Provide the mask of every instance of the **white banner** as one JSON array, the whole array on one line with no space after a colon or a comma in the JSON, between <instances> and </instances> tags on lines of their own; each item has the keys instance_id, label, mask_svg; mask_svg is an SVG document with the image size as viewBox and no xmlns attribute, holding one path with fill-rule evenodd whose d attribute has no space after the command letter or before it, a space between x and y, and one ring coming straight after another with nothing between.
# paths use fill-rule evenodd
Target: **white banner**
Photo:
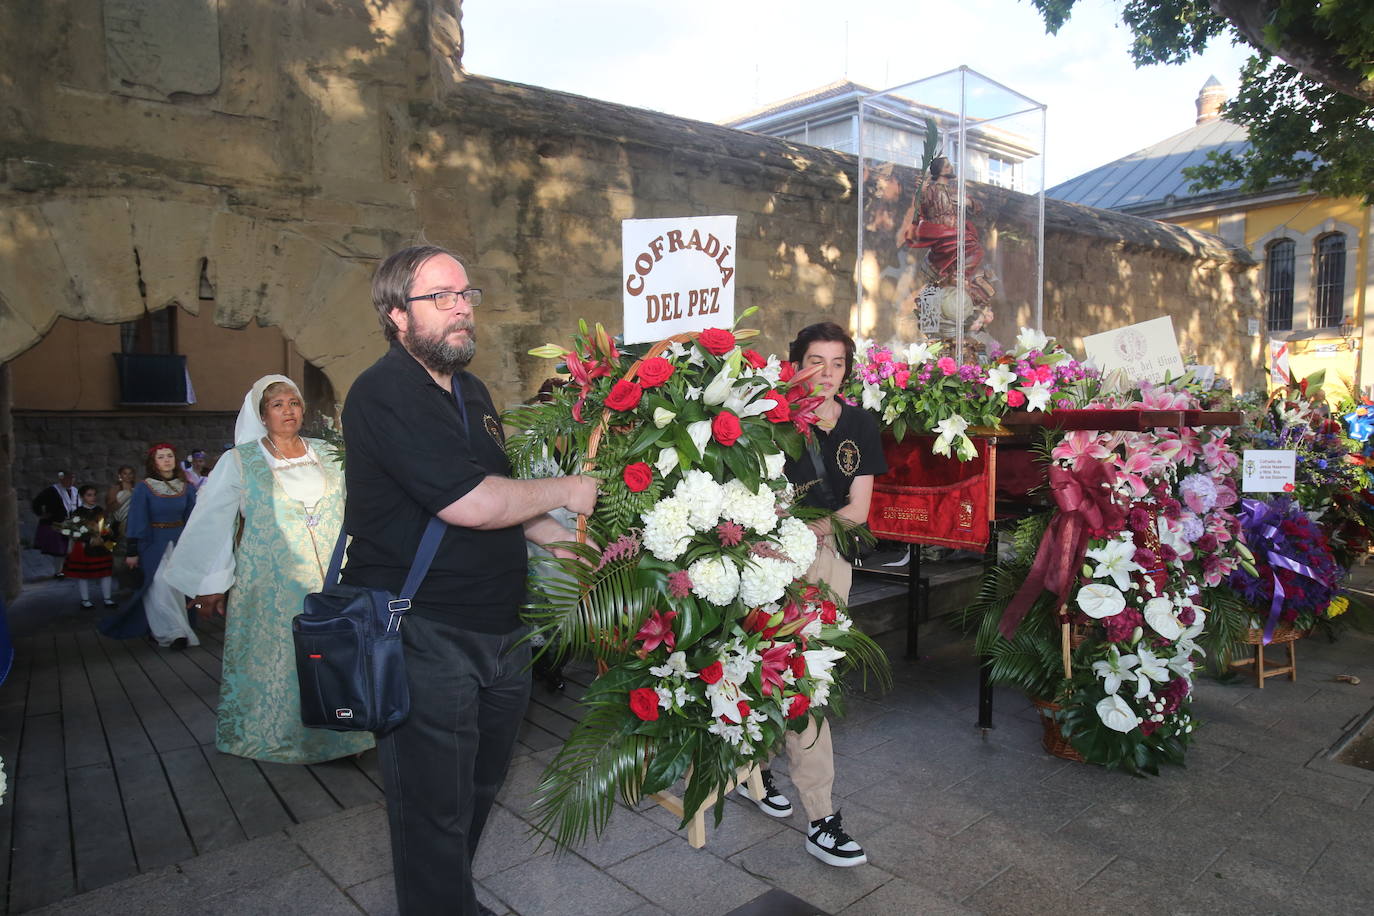
<instances>
[{"instance_id":1,"label":"white banner","mask_svg":"<svg viewBox=\"0 0 1374 916\"><path fill-rule=\"evenodd\" d=\"M732 328L734 318L736 216L711 216L622 221L622 242L624 281L624 341L630 343L657 341L671 335L713 327Z\"/></svg>"},{"instance_id":2,"label":"white banner","mask_svg":"<svg viewBox=\"0 0 1374 916\"><path fill-rule=\"evenodd\" d=\"M1085 354L1105 375L1118 369L1123 370L1131 381L1162 382L1167 374L1176 378L1184 374L1185 369L1170 316L1166 316L1083 338Z\"/></svg>"}]
</instances>

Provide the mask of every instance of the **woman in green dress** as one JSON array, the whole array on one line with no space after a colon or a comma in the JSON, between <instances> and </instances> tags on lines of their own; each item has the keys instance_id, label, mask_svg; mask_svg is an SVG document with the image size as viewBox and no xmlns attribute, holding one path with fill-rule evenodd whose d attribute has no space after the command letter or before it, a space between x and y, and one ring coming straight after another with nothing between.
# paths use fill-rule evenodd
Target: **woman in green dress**
<instances>
[{"instance_id":1,"label":"woman in green dress","mask_svg":"<svg viewBox=\"0 0 1374 916\"><path fill-rule=\"evenodd\" d=\"M246 397L235 430L236 447L221 458L201 491L166 575L175 588L195 597L192 608L200 613L226 615L226 624L216 745L221 752L276 763L315 763L359 753L374 746L371 734L308 729L302 725L291 626L306 593L319 591L343 517L345 483L341 466L325 451L322 442L299 436L305 409L297 386L284 376L270 375L258 380Z\"/></svg>"}]
</instances>

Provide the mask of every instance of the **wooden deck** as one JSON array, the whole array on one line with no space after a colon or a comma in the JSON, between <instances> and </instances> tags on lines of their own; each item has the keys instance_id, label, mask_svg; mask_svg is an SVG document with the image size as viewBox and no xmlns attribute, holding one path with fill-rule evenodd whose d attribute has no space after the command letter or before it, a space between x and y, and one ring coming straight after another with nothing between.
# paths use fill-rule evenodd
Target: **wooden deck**
<instances>
[{"instance_id":1,"label":"wooden deck","mask_svg":"<svg viewBox=\"0 0 1374 916\"><path fill-rule=\"evenodd\" d=\"M0 693L0 752L11 781L6 802L0 810L0 880L0 913L19 913L138 874L349 808L379 800L382 794L375 750L350 760L307 766L260 763L216 752L214 741L223 629L213 625L202 633L202 646L178 652L156 649L139 640L119 642L101 637L94 629L94 611L79 621L66 618L45 632L16 639L16 665ZM576 699L586 687L573 673L563 694L536 685L517 754L560 744L578 715Z\"/></svg>"}]
</instances>

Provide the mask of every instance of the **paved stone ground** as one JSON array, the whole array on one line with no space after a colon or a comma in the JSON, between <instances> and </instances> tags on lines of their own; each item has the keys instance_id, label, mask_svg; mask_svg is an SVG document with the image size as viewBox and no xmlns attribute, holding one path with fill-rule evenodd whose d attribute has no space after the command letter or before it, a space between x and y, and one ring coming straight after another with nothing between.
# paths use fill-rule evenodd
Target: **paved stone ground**
<instances>
[{"instance_id":1,"label":"paved stone ground","mask_svg":"<svg viewBox=\"0 0 1374 916\"><path fill-rule=\"evenodd\" d=\"M997 697L996 728L984 737L973 727L977 687L968 645L945 633L938 621L923 633L923 658L915 665L900 660L904 633L890 633L883 640L894 662L895 688L851 702L848 717L836 726L837 786L846 826L867 848L871 864L847 870L827 867L803 853L802 814L778 821L733 798L704 850L693 850L666 811L649 806L618 810L606 835L574 853L555 854L532 844L523 815L549 749L516 759L475 867L482 899L497 912L531 916L721 916L779 887L828 914L1253 913L1365 914L1374 890L1374 773L1329 761L1327 752L1364 719L1374 703L1374 638L1353 631L1335 644L1312 638L1299 645L1297 682L1274 678L1263 691L1249 684L1200 681L1195 712L1204 722L1184 769L1172 768L1156 779L1138 779L1056 759L1042 752L1035 714L1025 701L1003 690ZM35 911L46 914L385 914L395 912L383 808L372 803L150 872ZM1357 569L1357 587L1371 591L1374 575ZM1357 674L1359 686L1335 681L1337 674Z\"/></svg>"}]
</instances>

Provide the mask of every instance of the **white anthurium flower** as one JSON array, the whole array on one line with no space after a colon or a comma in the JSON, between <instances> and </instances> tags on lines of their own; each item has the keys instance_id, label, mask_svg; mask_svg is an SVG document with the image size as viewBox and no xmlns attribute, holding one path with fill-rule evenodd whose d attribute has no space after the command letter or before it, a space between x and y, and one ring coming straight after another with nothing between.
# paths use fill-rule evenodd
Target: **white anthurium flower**
<instances>
[{"instance_id":1,"label":"white anthurium flower","mask_svg":"<svg viewBox=\"0 0 1374 916\"><path fill-rule=\"evenodd\" d=\"M834 683L832 668L837 661L845 656L845 652L831 647L825 647L820 649L807 650L802 653L805 659L808 676L825 682Z\"/></svg>"},{"instance_id":2,"label":"white anthurium flower","mask_svg":"<svg viewBox=\"0 0 1374 916\"><path fill-rule=\"evenodd\" d=\"M862 406L864 409L876 411L881 409L884 395L881 389L878 385L865 382L862 386Z\"/></svg>"},{"instance_id":3,"label":"white anthurium flower","mask_svg":"<svg viewBox=\"0 0 1374 916\"><path fill-rule=\"evenodd\" d=\"M1132 560L1136 548L1130 540L1114 539L1107 542L1103 547L1087 549L1086 557L1097 562L1092 574L1093 578L1103 578L1110 577L1122 592L1130 590L1132 584L1130 578L1131 573L1142 571L1141 567Z\"/></svg>"},{"instance_id":4,"label":"white anthurium flower","mask_svg":"<svg viewBox=\"0 0 1374 916\"><path fill-rule=\"evenodd\" d=\"M1193 624L1185 627L1180 641L1180 645L1185 640L1190 643L1203 631L1207 617L1207 613L1203 608L1193 605L1195 616ZM1195 650L1201 652L1201 648L1193 644Z\"/></svg>"},{"instance_id":5,"label":"white anthurium flower","mask_svg":"<svg viewBox=\"0 0 1374 916\"><path fill-rule=\"evenodd\" d=\"M1175 609L1172 600L1166 597L1157 597L1146 602L1142 610L1143 615L1148 625L1160 635L1169 640L1177 640L1183 633L1183 628L1175 614Z\"/></svg>"},{"instance_id":6,"label":"white anthurium flower","mask_svg":"<svg viewBox=\"0 0 1374 916\"><path fill-rule=\"evenodd\" d=\"M938 345L934 349L929 345L920 342L908 344L905 353L906 361L913 370L920 365L930 361L935 355Z\"/></svg>"},{"instance_id":7,"label":"white anthurium flower","mask_svg":"<svg viewBox=\"0 0 1374 916\"><path fill-rule=\"evenodd\" d=\"M1027 411L1044 410L1049 406L1052 392L1047 384L1038 382L1028 387L1023 386L1019 389L1025 396L1027 400L1025 407Z\"/></svg>"},{"instance_id":8,"label":"white anthurium flower","mask_svg":"<svg viewBox=\"0 0 1374 916\"><path fill-rule=\"evenodd\" d=\"M704 455L706 445L711 437L711 420L701 420L687 425L687 432L689 437L699 452Z\"/></svg>"},{"instance_id":9,"label":"white anthurium flower","mask_svg":"<svg viewBox=\"0 0 1374 916\"><path fill-rule=\"evenodd\" d=\"M1048 343L1050 338L1038 330L1022 327L1016 339L1017 350L1023 353L1032 350L1044 350Z\"/></svg>"},{"instance_id":10,"label":"white anthurium flower","mask_svg":"<svg viewBox=\"0 0 1374 916\"><path fill-rule=\"evenodd\" d=\"M1137 651L1138 660L1137 673L1138 678L1151 680L1160 683L1167 683L1171 678L1164 660L1157 656L1149 648L1139 647Z\"/></svg>"},{"instance_id":11,"label":"white anthurium flower","mask_svg":"<svg viewBox=\"0 0 1374 916\"><path fill-rule=\"evenodd\" d=\"M988 371L986 383L995 393L1006 393L1018 377L1015 372L1001 365L994 367Z\"/></svg>"},{"instance_id":12,"label":"white anthurium flower","mask_svg":"<svg viewBox=\"0 0 1374 916\"><path fill-rule=\"evenodd\" d=\"M668 425L676 416L676 412L660 407L656 407L653 413L653 422L656 428L662 429Z\"/></svg>"},{"instance_id":13,"label":"white anthurium flower","mask_svg":"<svg viewBox=\"0 0 1374 916\"><path fill-rule=\"evenodd\" d=\"M1127 733L1137 728L1141 720L1129 704L1119 696L1112 694L1097 703L1095 709L1101 720L1107 727L1122 733Z\"/></svg>"},{"instance_id":14,"label":"white anthurium flower","mask_svg":"<svg viewBox=\"0 0 1374 916\"><path fill-rule=\"evenodd\" d=\"M715 406L724 403L731 393L737 377L726 364L707 385L703 394L703 402L709 406Z\"/></svg>"},{"instance_id":15,"label":"white anthurium flower","mask_svg":"<svg viewBox=\"0 0 1374 916\"><path fill-rule=\"evenodd\" d=\"M1121 656L1116 646L1109 648L1109 655L1107 659L1094 662L1092 668L1094 674L1098 677L1104 679L1104 689L1108 695L1115 695L1119 689L1123 680L1137 681L1137 675L1133 669L1139 659L1134 655Z\"/></svg>"},{"instance_id":16,"label":"white anthurium flower","mask_svg":"<svg viewBox=\"0 0 1374 916\"><path fill-rule=\"evenodd\" d=\"M677 450L675 446L669 446L660 450L658 457L655 462L655 466L662 478L667 478L679 465L679 458Z\"/></svg>"},{"instance_id":17,"label":"white anthurium flower","mask_svg":"<svg viewBox=\"0 0 1374 916\"><path fill-rule=\"evenodd\" d=\"M1126 607L1126 599L1122 592L1111 584L1093 582L1080 589L1076 597L1076 601L1080 610L1086 615L1095 619L1102 619L1119 614Z\"/></svg>"}]
</instances>

